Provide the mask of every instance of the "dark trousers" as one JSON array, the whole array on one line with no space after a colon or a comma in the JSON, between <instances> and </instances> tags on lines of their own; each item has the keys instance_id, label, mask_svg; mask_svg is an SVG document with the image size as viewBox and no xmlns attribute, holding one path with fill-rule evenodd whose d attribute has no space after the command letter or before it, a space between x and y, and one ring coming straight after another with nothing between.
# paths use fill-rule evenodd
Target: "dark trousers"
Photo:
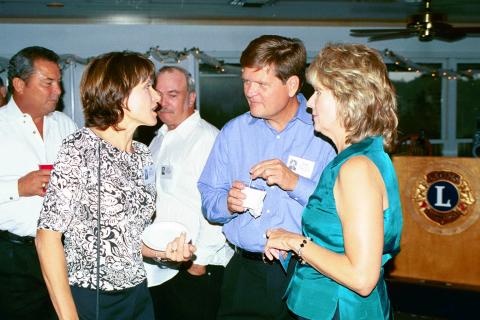
<instances>
[{"instance_id":1,"label":"dark trousers","mask_svg":"<svg viewBox=\"0 0 480 320\"><path fill-rule=\"evenodd\" d=\"M152 301L145 281L139 285L125 290L111 292L105 291L100 291L99 319L106 320L154 320ZM91 320L96 319L96 290L82 288L71 286L72 294L80 320Z\"/></svg>"},{"instance_id":2,"label":"dark trousers","mask_svg":"<svg viewBox=\"0 0 480 320\"><path fill-rule=\"evenodd\" d=\"M150 288L155 311L155 319L170 320L168 319L183 320L183 319L210 320L215 319L220 300L220 290L224 272L224 267L212 265L208 265L206 274L199 276L190 275L186 270L181 270L175 277L160 285Z\"/></svg>"},{"instance_id":3,"label":"dark trousers","mask_svg":"<svg viewBox=\"0 0 480 320\"><path fill-rule=\"evenodd\" d=\"M221 293L221 303L218 314L218 319L226 319L230 320L245 319L251 320L256 319L273 319L277 320L286 319L297 319L288 309L283 298L286 289L290 278L293 272L294 263L291 260L288 270L286 274L278 262L266 263L260 260L252 260L235 253L226 268Z\"/></svg>"},{"instance_id":4,"label":"dark trousers","mask_svg":"<svg viewBox=\"0 0 480 320\"><path fill-rule=\"evenodd\" d=\"M37 320L50 319L55 319L55 313L44 280L42 276L39 262L35 247L33 243L24 244L19 242L15 243L0 237L0 319L4 320L33 319Z\"/></svg>"}]
</instances>

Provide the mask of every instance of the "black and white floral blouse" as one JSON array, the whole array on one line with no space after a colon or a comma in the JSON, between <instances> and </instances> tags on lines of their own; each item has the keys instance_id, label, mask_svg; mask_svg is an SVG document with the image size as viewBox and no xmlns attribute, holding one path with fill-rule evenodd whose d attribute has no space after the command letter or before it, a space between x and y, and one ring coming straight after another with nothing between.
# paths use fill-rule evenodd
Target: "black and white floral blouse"
<instances>
[{"instance_id":1,"label":"black and white floral blouse","mask_svg":"<svg viewBox=\"0 0 480 320\"><path fill-rule=\"evenodd\" d=\"M155 179L151 176L153 163L149 149L141 143L134 141L132 154L122 151L100 138L87 128L83 128L66 138L58 155L44 201L37 228L57 231L64 234L64 245L70 285L92 289L96 289L96 280L98 204L98 168L100 151L100 226L101 234L100 257L100 289L108 291L129 288L140 284L146 277L141 254L141 233L151 221L155 208Z\"/></svg>"}]
</instances>

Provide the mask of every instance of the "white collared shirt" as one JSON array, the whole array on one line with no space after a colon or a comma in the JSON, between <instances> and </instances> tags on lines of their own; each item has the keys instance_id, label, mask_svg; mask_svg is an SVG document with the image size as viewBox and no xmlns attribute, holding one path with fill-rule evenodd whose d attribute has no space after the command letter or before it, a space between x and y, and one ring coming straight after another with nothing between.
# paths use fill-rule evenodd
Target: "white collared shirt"
<instances>
[{"instance_id":1,"label":"white collared shirt","mask_svg":"<svg viewBox=\"0 0 480 320\"><path fill-rule=\"evenodd\" d=\"M170 131L164 124L159 130L156 136L151 142L150 147L156 168L157 199L156 206L156 217L154 223L158 221L174 221L184 224L192 237L193 244L197 247L194 263L201 265L226 265L234 253L226 242L221 226L210 224L203 216L201 206L201 197L197 187L197 182L219 130L201 118L197 111L192 115L181 123L178 127ZM178 272L176 269L154 264L144 263L147 271L148 286L158 285L170 279Z\"/></svg>"},{"instance_id":2,"label":"white collared shirt","mask_svg":"<svg viewBox=\"0 0 480 320\"><path fill-rule=\"evenodd\" d=\"M44 116L43 139L29 114L22 113L12 97L5 107L0 108L0 148L1 152L0 161L0 230L6 230L20 236L35 236L39 214L43 203L43 196L20 197L18 193L18 179L32 171L38 170L38 164L54 163L58 151L64 138L75 131L77 127L73 121L63 113L56 111Z\"/></svg>"}]
</instances>

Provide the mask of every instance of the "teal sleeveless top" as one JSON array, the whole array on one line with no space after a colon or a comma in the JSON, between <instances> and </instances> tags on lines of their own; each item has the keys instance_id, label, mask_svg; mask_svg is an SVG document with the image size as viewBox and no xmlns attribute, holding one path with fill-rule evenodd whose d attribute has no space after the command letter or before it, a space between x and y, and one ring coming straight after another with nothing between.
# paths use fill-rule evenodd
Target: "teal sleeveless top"
<instances>
[{"instance_id":1,"label":"teal sleeveless top","mask_svg":"<svg viewBox=\"0 0 480 320\"><path fill-rule=\"evenodd\" d=\"M348 147L339 154L326 167L314 192L310 197L302 216L302 230L304 235L311 238L313 242L332 251L339 253L344 253L344 243L341 223L336 208L333 190L338 173L343 163L351 157L363 155L369 158L377 167L382 176L387 191L389 206L384 212L384 243L382 261L382 266L378 283L370 295L364 297L318 272L307 264L303 265L298 263L286 293L288 307L296 314L309 319L331 319L338 316L341 320L350 319L388 319L390 315L390 305L383 276L383 265L399 251L402 225L402 213L397 178L390 158L384 151L382 137L370 137ZM357 187L362 187L361 181Z\"/></svg>"}]
</instances>

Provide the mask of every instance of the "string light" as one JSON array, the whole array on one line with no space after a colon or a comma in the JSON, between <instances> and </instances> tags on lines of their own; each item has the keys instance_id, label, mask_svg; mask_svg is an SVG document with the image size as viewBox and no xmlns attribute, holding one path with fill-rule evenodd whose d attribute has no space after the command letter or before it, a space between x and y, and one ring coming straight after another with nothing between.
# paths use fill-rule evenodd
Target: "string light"
<instances>
[{"instance_id":1,"label":"string light","mask_svg":"<svg viewBox=\"0 0 480 320\"><path fill-rule=\"evenodd\" d=\"M384 55L390 59L395 65L403 68L409 71L414 71L418 74L430 74L434 78L438 76L446 78L449 80L455 80L459 79L466 80L474 79L475 76L480 76L480 70L474 70L470 69L463 71L457 71L445 69L442 68L438 69L433 68L415 63L408 59L399 55L388 49L384 49Z\"/></svg>"},{"instance_id":2,"label":"string light","mask_svg":"<svg viewBox=\"0 0 480 320\"><path fill-rule=\"evenodd\" d=\"M206 54L197 48L185 49L182 51L166 50L162 50L157 46L155 47L151 47L144 55L149 58L153 58L162 64L167 63L175 63L179 64L190 55L193 55L197 61L210 66L221 73L230 72L239 73L239 68L232 65L227 65L217 59ZM72 64L77 64L87 65L94 57L83 58L72 54L67 54L63 55L60 55L60 65L63 70ZM7 70L9 60L0 56L0 73L1 73Z\"/></svg>"},{"instance_id":3,"label":"string light","mask_svg":"<svg viewBox=\"0 0 480 320\"><path fill-rule=\"evenodd\" d=\"M208 65L214 68L217 72L222 73L228 72L239 73L241 69L236 66L224 64L223 62L202 52L199 48L184 49L184 51L162 50L158 46L151 47L145 55L158 61L162 64L167 63L180 63L190 55L194 56L198 62ZM434 78L438 76L453 80L461 79L464 80L473 79L475 76L480 77L480 70L474 70L470 69L463 71L454 71L441 68L437 69L415 63L408 59L395 53L389 49L385 49L383 54L387 57L398 67L402 67L409 71L413 71L419 74L429 74ZM63 70L70 65L78 63L84 65L88 63L94 57L82 58L72 54L60 55L60 64ZM0 74L8 69L8 59L0 57Z\"/></svg>"}]
</instances>

